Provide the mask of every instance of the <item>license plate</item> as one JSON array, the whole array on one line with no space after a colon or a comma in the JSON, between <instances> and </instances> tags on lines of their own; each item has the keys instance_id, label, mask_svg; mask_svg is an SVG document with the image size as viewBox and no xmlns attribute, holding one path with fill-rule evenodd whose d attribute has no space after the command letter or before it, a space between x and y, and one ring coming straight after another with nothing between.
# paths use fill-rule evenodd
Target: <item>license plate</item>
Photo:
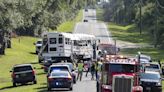
<instances>
[{"instance_id":1,"label":"license plate","mask_svg":"<svg viewBox=\"0 0 164 92\"><path fill-rule=\"evenodd\" d=\"M62 85L62 83L58 82L56 82L57 87L58 85Z\"/></svg>"},{"instance_id":2,"label":"license plate","mask_svg":"<svg viewBox=\"0 0 164 92\"><path fill-rule=\"evenodd\" d=\"M26 74L21 74L22 77L26 76Z\"/></svg>"},{"instance_id":3,"label":"license plate","mask_svg":"<svg viewBox=\"0 0 164 92\"><path fill-rule=\"evenodd\" d=\"M151 90L151 87L146 87L146 90Z\"/></svg>"},{"instance_id":4,"label":"license plate","mask_svg":"<svg viewBox=\"0 0 164 92\"><path fill-rule=\"evenodd\" d=\"M19 75L16 75L16 78L19 78Z\"/></svg>"}]
</instances>

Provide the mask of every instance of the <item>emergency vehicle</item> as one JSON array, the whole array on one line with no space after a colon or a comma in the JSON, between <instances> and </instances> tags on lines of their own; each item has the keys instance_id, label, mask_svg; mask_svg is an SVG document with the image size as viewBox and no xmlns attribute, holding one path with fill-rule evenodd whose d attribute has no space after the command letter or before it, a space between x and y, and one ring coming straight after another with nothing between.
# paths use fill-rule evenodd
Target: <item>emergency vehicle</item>
<instances>
[{"instance_id":1,"label":"emergency vehicle","mask_svg":"<svg viewBox=\"0 0 164 92\"><path fill-rule=\"evenodd\" d=\"M72 62L76 57L78 60L80 56L81 58L79 59L90 59L94 58L94 55L96 55L92 52L94 52L93 44L95 43L95 36L91 35L83 34L75 34L59 32L48 32L43 34L43 41L41 49L39 55L38 53L39 61L40 62L41 62L45 60L51 60L55 62L60 62L62 60L67 60L67 62ZM97 53L97 49L96 51L95 53Z\"/></svg>"},{"instance_id":2,"label":"emergency vehicle","mask_svg":"<svg viewBox=\"0 0 164 92\"><path fill-rule=\"evenodd\" d=\"M105 59L102 65L102 68L100 77L97 82L97 92L142 92L143 90L144 89L140 86L139 75L139 63L136 58L129 58L118 55L106 55Z\"/></svg>"}]
</instances>

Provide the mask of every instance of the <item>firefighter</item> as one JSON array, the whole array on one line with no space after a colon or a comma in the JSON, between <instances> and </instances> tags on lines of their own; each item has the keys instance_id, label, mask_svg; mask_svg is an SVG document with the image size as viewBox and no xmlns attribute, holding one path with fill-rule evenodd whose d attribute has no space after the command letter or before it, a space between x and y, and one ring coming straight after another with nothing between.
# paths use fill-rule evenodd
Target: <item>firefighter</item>
<instances>
[{"instance_id":1,"label":"firefighter","mask_svg":"<svg viewBox=\"0 0 164 92\"><path fill-rule=\"evenodd\" d=\"M80 61L77 65L78 69L78 73L77 80L79 79L80 76L80 82L82 80L83 70L84 65L82 60L80 60Z\"/></svg>"}]
</instances>

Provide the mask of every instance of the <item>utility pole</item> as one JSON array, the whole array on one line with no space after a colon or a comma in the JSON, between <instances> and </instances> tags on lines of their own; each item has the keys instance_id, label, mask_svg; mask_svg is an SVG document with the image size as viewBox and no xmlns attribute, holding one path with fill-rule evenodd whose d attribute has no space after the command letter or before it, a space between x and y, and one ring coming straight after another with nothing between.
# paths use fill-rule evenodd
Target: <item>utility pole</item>
<instances>
[{"instance_id":1,"label":"utility pole","mask_svg":"<svg viewBox=\"0 0 164 92\"><path fill-rule=\"evenodd\" d=\"M154 46L156 49L157 45L157 39L158 27L158 21L157 8L157 0L155 3L155 11L156 9L155 14L155 29L153 35L154 33Z\"/></svg>"},{"instance_id":2,"label":"utility pole","mask_svg":"<svg viewBox=\"0 0 164 92\"><path fill-rule=\"evenodd\" d=\"M141 0L140 1L140 36L142 33L142 4Z\"/></svg>"}]
</instances>

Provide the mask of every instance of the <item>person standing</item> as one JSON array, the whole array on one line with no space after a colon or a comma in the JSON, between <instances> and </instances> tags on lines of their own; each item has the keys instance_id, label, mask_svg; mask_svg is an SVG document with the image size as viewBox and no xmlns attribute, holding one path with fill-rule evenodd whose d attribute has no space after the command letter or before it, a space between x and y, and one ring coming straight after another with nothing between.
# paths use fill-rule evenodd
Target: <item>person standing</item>
<instances>
[{"instance_id":1,"label":"person standing","mask_svg":"<svg viewBox=\"0 0 164 92\"><path fill-rule=\"evenodd\" d=\"M91 65L91 61L87 61L87 68L88 68L86 72L86 77L87 77L89 70L90 72Z\"/></svg>"},{"instance_id":2,"label":"person standing","mask_svg":"<svg viewBox=\"0 0 164 92\"><path fill-rule=\"evenodd\" d=\"M80 63L79 61L77 68L78 66L78 73L77 80L78 80L80 76L80 82L82 80L83 70L84 65L82 60L80 60Z\"/></svg>"},{"instance_id":3,"label":"person standing","mask_svg":"<svg viewBox=\"0 0 164 92\"><path fill-rule=\"evenodd\" d=\"M94 80L95 68L95 63L93 61L92 63L90 71L91 69L91 76L92 74L91 80Z\"/></svg>"}]
</instances>

